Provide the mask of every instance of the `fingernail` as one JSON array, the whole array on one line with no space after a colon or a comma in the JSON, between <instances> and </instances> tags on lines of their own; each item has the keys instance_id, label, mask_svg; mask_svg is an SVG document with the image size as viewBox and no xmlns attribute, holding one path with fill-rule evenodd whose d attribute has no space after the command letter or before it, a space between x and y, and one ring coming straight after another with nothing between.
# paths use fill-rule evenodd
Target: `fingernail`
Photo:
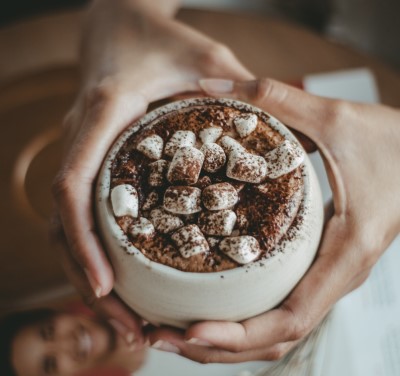
<instances>
[{"instance_id":1,"label":"fingernail","mask_svg":"<svg viewBox=\"0 0 400 376\"><path fill-rule=\"evenodd\" d=\"M96 297L99 298L102 296L102 291L101 287L95 280L91 274L91 272L86 268L84 268L84 271L91 287Z\"/></svg>"},{"instance_id":2,"label":"fingernail","mask_svg":"<svg viewBox=\"0 0 400 376\"><path fill-rule=\"evenodd\" d=\"M232 80L220 79L200 79L199 82L200 87L205 91L208 92L217 94L232 93L234 88L234 83Z\"/></svg>"},{"instance_id":3,"label":"fingernail","mask_svg":"<svg viewBox=\"0 0 400 376\"><path fill-rule=\"evenodd\" d=\"M166 341L162 340L159 340L156 342L151 346L152 348L167 352L171 352L176 354L180 354L180 349L176 346Z\"/></svg>"},{"instance_id":4,"label":"fingernail","mask_svg":"<svg viewBox=\"0 0 400 376\"><path fill-rule=\"evenodd\" d=\"M135 341L135 334L129 330L126 326L119 321L113 318L112 318L108 320L110 324L124 339L128 346L131 346Z\"/></svg>"},{"instance_id":5,"label":"fingernail","mask_svg":"<svg viewBox=\"0 0 400 376\"><path fill-rule=\"evenodd\" d=\"M195 338L191 338L185 341L185 342L189 344L198 345L196 346L212 347L213 345L209 342L201 339Z\"/></svg>"}]
</instances>

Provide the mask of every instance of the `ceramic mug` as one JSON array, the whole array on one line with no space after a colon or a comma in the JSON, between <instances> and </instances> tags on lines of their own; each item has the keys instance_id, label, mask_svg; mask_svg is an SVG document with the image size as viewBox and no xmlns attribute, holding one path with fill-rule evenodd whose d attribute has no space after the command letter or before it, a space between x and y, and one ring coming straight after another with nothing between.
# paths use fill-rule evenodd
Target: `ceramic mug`
<instances>
[{"instance_id":1,"label":"ceramic mug","mask_svg":"<svg viewBox=\"0 0 400 376\"><path fill-rule=\"evenodd\" d=\"M168 104L149 113L125 130L111 148L105 159L98 176L95 209L100 235L114 270L115 278L114 290L126 304L146 320L155 325L169 325L186 329L193 322L207 320L220 320L239 321L255 316L275 307L289 294L306 272L312 263L319 245L323 224L323 207L320 189L316 174L305 152L303 173L304 185L303 199L297 215L303 217L292 236L278 245L279 249L273 256L225 271L205 273L185 272L150 260L134 247L116 221L110 202L110 180L112 163L122 145L132 135L169 112L183 110L198 105L212 105L214 100L209 98L192 98ZM229 99L218 99L218 105L224 105L269 117L269 125L287 139L299 145L298 139L279 121L260 109L245 103Z\"/></svg>"}]
</instances>

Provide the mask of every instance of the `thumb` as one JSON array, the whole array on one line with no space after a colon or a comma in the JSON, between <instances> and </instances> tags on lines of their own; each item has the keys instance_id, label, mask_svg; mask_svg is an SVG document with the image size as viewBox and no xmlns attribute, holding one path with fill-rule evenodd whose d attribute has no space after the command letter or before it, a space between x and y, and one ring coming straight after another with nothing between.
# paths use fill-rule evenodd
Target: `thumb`
<instances>
[{"instance_id":1,"label":"thumb","mask_svg":"<svg viewBox=\"0 0 400 376\"><path fill-rule=\"evenodd\" d=\"M212 96L222 96L245 101L259 107L286 124L292 128L304 134L316 142L320 139L319 135L322 125L326 123L328 106L332 100L315 96L293 87L271 79L264 78L250 81L236 81L216 79L203 79L198 82L203 91Z\"/></svg>"}]
</instances>

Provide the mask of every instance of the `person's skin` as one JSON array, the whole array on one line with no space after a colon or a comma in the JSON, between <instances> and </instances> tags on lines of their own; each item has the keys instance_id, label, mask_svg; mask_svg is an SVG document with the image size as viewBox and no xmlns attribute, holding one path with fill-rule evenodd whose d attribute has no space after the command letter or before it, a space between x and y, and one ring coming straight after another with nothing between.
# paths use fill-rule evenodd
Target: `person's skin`
<instances>
[{"instance_id":1,"label":"person's skin","mask_svg":"<svg viewBox=\"0 0 400 376\"><path fill-rule=\"evenodd\" d=\"M362 284L381 255L400 231L400 111L386 106L345 102L318 97L270 79L262 79L257 81L237 82L222 80L202 80L201 85L207 95L229 97L245 101L262 108L294 129L304 134L315 142L324 159L333 195L333 212L326 224L317 257L309 271L283 303L275 309L239 323L227 322L203 322L194 324L185 332L163 328L154 331L150 336L150 340L157 348L175 352L193 360L204 363L239 362L254 360L272 360L281 358L297 343L311 332L340 298Z\"/></svg>"},{"instance_id":2,"label":"person's skin","mask_svg":"<svg viewBox=\"0 0 400 376\"><path fill-rule=\"evenodd\" d=\"M114 281L113 272L97 234L92 211L94 182L103 158L114 140L125 127L145 113L149 103L184 92L199 90L198 79L205 77L216 77L242 80L253 78L227 48L172 18L180 2L176 0L98 0L93 2L83 29L82 58L82 81L79 95L65 122L66 151L62 167L53 184L53 193L56 205L52 234L56 244L60 245L61 261L69 278L91 307L105 317L112 318L116 328L124 335L128 343L136 342L140 345L144 340L141 329L141 320L111 293Z\"/></svg>"},{"instance_id":3,"label":"person's skin","mask_svg":"<svg viewBox=\"0 0 400 376\"><path fill-rule=\"evenodd\" d=\"M105 366L115 366L122 367L130 371L134 371L140 367L144 359L144 349L133 351L126 343L121 336L117 334L113 328L105 322L92 317L62 313L57 313L50 319L44 320L36 324L27 326L20 330L12 341L11 350L11 360L17 376L70 376L82 371Z\"/></svg>"}]
</instances>

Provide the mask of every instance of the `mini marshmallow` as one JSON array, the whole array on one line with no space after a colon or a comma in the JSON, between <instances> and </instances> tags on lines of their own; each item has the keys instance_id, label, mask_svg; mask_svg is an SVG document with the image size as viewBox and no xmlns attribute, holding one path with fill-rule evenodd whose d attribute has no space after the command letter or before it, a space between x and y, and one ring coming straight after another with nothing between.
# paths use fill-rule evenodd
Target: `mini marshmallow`
<instances>
[{"instance_id":1,"label":"mini marshmallow","mask_svg":"<svg viewBox=\"0 0 400 376\"><path fill-rule=\"evenodd\" d=\"M272 179L275 179L292 171L298 167L303 163L304 159L304 153L300 146L290 141L286 140L276 148L266 154L265 158L267 162L268 166L267 171L267 176Z\"/></svg>"},{"instance_id":2,"label":"mini marshmallow","mask_svg":"<svg viewBox=\"0 0 400 376\"><path fill-rule=\"evenodd\" d=\"M236 227L240 230L247 230L247 228L249 224L247 217L243 214L239 214L241 213L237 214Z\"/></svg>"},{"instance_id":3,"label":"mini marshmallow","mask_svg":"<svg viewBox=\"0 0 400 376\"><path fill-rule=\"evenodd\" d=\"M259 184L254 186L255 189L262 194L267 194L268 191L271 185L270 183L262 183L264 184Z\"/></svg>"},{"instance_id":4,"label":"mini marshmallow","mask_svg":"<svg viewBox=\"0 0 400 376\"><path fill-rule=\"evenodd\" d=\"M164 185L166 173L168 169L169 163L168 161L160 159L160 160L153 162L148 165L149 169L149 171L148 182L150 186L157 187Z\"/></svg>"},{"instance_id":5,"label":"mini marshmallow","mask_svg":"<svg viewBox=\"0 0 400 376\"><path fill-rule=\"evenodd\" d=\"M243 236L238 236L230 237L223 239L219 245L220 250L224 252L228 256L235 261L240 264L246 264L256 259L260 255L261 251L258 241L254 237L245 235Z\"/></svg>"},{"instance_id":6,"label":"mini marshmallow","mask_svg":"<svg viewBox=\"0 0 400 376\"><path fill-rule=\"evenodd\" d=\"M171 214L167 212L161 208L155 208L150 213L150 220L156 229L160 232L164 234L169 233L178 229L184 225L183 221L178 217Z\"/></svg>"},{"instance_id":7,"label":"mini marshmallow","mask_svg":"<svg viewBox=\"0 0 400 376\"><path fill-rule=\"evenodd\" d=\"M236 151L240 151L245 152L246 150L240 143L233 138L229 136L223 136L219 141L219 145L223 148L224 151L228 156L231 152Z\"/></svg>"},{"instance_id":8,"label":"mini marshmallow","mask_svg":"<svg viewBox=\"0 0 400 376\"><path fill-rule=\"evenodd\" d=\"M203 144L210 143L215 143L220 136L221 136L223 131L221 127L210 127L204 129L199 132L199 136L203 143Z\"/></svg>"},{"instance_id":9,"label":"mini marshmallow","mask_svg":"<svg viewBox=\"0 0 400 376\"><path fill-rule=\"evenodd\" d=\"M217 247L219 244L221 240L221 239L217 237L210 236L206 238L207 241L211 249L212 248Z\"/></svg>"},{"instance_id":10,"label":"mini marshmallow","mask_svg":"<svg viewBox=\"0 0 400 376\"><path fill-rule=\"evenodd\" d=\"M174 184L187 184L189 185L194 184L197 182L204 160L204 154L199 150L195 148L190 146L186 146L178 149L173 158L170 165L168 170L167 177L170 182Z\"/></svg>"},{"instance_id":11,"label":"mini marshmallow","mask_svg":"<svg viewBox=\"0 0 400 376\"><path fill-rule=\"evenodd\" d=\"M226 161L226 156L224 151L221 146L215 143L206 143L201 147L200 151L204 154L204 158L203 169L208 172L212 173L218 170L223 167Z\"/></svg>"},{"instance_id":12,"label":"mini marshmallow","mask_svg":"<svg viewBox=\"0 0 400 376\"><path fill-rule=\"evenodd\" d=\"M202 232L208 235L227 236L231 235L236 222L236 215L234 211L230 210L220 210L222 211L210 212L204 212L200 214L199 221L199 226Z\"/></svg>"},{"instance_id":13,"label":"mini marshmallow","mask_svg":"<svg viewBox=\"0 0 400 376\"><path fill-rule=\"evenodd\" d=\"M130 216L135 218L138 217L139 203L138 194L136 190L132 185L126 184L122 184L113 188L111 192L111 201L113 212L116 217L126 216Z\"/></svg>"},{"instance_id":14,"label":"mini marshmallow","mask_svg":"<svg viewBox=\"0 0 400 376\"><path fill-rule=\"evenodd\" d=\"M236 127L236 129L239 134L241 138L243 138L249 135L255 130L257 126L258 118L255 114L242 114L234 119L234 123Z\"/></svg>"},{"instance_id":15,"label":"mini marshmallow","mask_svg":"<svg viewBox=\"0 0 400 376\"><path fill-rule=\"evenodd\" d=\"M267 164L264 158L260 156L255 155L245 152L238 152L234 151L229 155L229 159L227 165L226 175L231 178L237 180L250 183L261 183L267 175Z\"/></svg>"},{"instance_id":16,"label":"mini marshmallow","mask_svg":"<svg viewBox=\"0 0 400 376\"><path fill-rule=\"evenodd\" d=\"M203 234L197 225L192 224L181 228L174 233L171 238L179 249L179 251L184 258L188 258L194 255L202 253L209 251L209 246Z\"/></svg>"},{"instance_id":17,"label":"mini marshmallow","mask_svg":"<svg viewBox=\"0 0 400 376\"><path fill-rule=\"evenodd\" d=\"M149 193L149 194L146 198L142 206L142 209L145 210L149 210L157 206L159 200L159 196L157 192L153 191Z\"/></svg>"},{"instance_id":18,"label":"mini marshmallow","mask_svg":"<svg viewBox=\"0 0 400 376\"><path fill-rule=\"evenodd\" d=\"M169 186L165 192L164 197L164 209L174 214L181 214L186 215L196 213L201 211L201 191L199 188L187 186Z\"/></svg>"},{"instance_id":19,"label":"mini marshmallow","mask_svg":"<svg viewBox=\"0 0 400 376\"><path fill-rule=\"evenodd\" d=\"M171 157L173 157L177 150L181 147L190 146L194 146L196 142L196 134L191 131L187 131L181 130L175 132L166 144L165 149L165 154Z\"/></svg>"},{"instance_id":20,"label":"mini marshmallow","mask_svg":"<svg viewBox=\"0 0 400 376\"><path fill-rule=\"evenodd\" d=\"M203 189L212 184L212 182L209 176L205 175L201 177L200 177L197 182L196 185L198 188Z\"/></svg>"},{"instance_id":21,"label":"mini marshmallow","mask_svg":"<svg viewBox=\"0 0 400 376\"><path fill-rule=\"evenodd\" d=\"M229 209L233 207L237 203L238 199L238 195L236 189L229 183L224 182L211 185L205 188L202 193L202 200L205 207L210 210L214 211L218 210Z\"/></svg>"},{"instance_id":22,"label":"mini marshmallow","mask_svg":"<svg viewBox=\"0 0 400 376\"><path fill-rule=\"evenodd\" d=\"M140 217L138 221L134 222L129 228L129 232L132 237L137 238L141 238L150 239L155 233L155 229L152 223L147 219L143 217Z\"/></svg>"},{"instance_id":23,"label":"mini marshmallow","mask_svg":"<svg viewBox=\"0 0 400 376\"><path fill-rule=\"evenodd\" d=\"M143 139L137 146L137 150L144 154L146 156L151 159L160 159L162 155L164 143L162 138L158 135L154 134Z\"/></svg>"}]
</instances>

